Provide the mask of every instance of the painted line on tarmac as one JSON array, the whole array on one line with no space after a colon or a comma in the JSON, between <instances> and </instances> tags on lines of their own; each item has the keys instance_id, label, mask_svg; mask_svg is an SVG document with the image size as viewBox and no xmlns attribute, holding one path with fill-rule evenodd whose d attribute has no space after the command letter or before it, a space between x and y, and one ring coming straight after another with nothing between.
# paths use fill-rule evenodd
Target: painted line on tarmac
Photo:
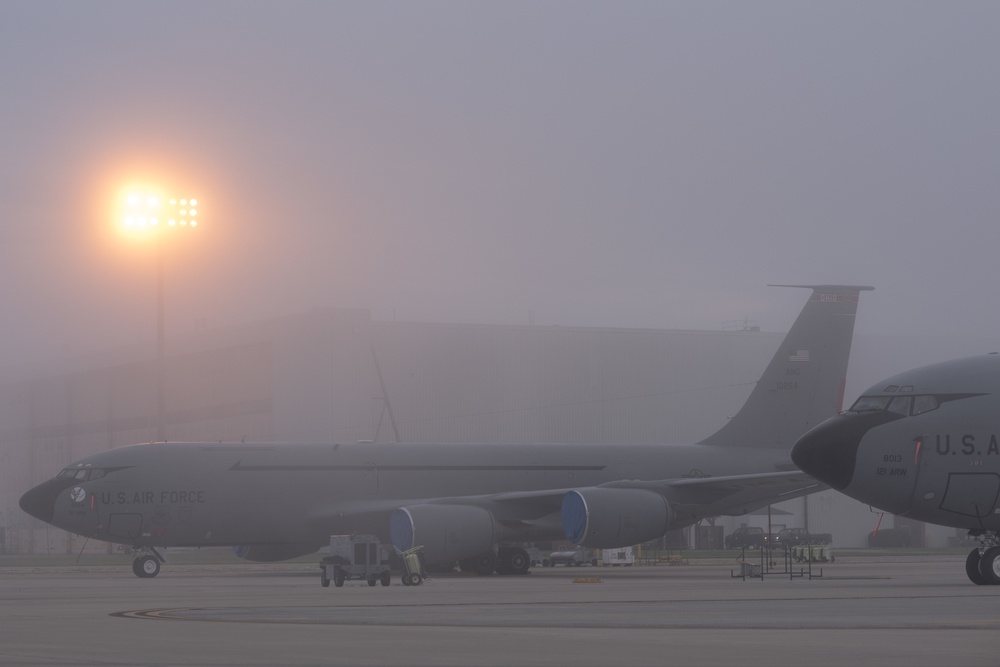
<instances>
[{"instance_id":1,"label":"painted line on tarmac","mask_svg":"<svg viewBox=\"0 0 1000 667\"><path fill-rule=\"evenodd\" d=\"M406 627L605 628L647 630L680 629L833 629L844 630L905 629L922 630L947 628L974 630L1000 630L1000 618L993 608L994 598L982 596L953 596L981 607L947 619L927 619L926 610L911 608L914 602L934 603L943 596L883 596L867 598L852 596L828 600L795 598L782 600L664 601L603 602L600 609L578 602L478 603L473 605L438 603L419 605L258 607L190 607L150 609L115 612L111 616L129 619L271 624ZM848 608L861 600L872 607L867 613L851 615Z\"/></svg>"},{"instance_id":2,"label":"painted line on tarmac","mask_svg":"<svg viewBox=\"0 0 1000 667\"><path fill-rule=\"evenodd\" d=\"M162 609L136 610L129 611L115 612L108 615L113 617L137 619L158 620L203 620L201 619L192 619L171 615L199 611L199 608L166 608Z\"/></svg>"}]
</instances>

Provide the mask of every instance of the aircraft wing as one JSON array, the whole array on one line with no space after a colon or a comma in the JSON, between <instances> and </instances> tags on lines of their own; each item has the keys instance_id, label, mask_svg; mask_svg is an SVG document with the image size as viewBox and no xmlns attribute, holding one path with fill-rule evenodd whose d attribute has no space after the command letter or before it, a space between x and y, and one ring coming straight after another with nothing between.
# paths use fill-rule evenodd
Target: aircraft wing
<instances>
[{"instance_id":1,"label":"aircraft wing","mask_svg":"<svg viewBox=\"0 0 1000 667\"><path fill-rule=\"evenodd\" d=\"M771 503L780 502L823 490L827 487L801 471L795 471L695 478L683 478L652 481L621 480L600 485L600 488L625 488L644 489L660 493L674 506L692 508L699 518L721 515L740 515ZM475 504L502 506L519 518L528 519L559 511L565 494L574 489L566 488L536 492L517 492L463 499L442 499L442 502L471 502Z\"/></svg>"},{"instance_id":2,"label":"aircraft wing","mask_svg":"<svg viewBox=\"0 0 1000 667\"><path fill-rule=\"evenodd\" d=\"M628 488L644 488L657 491L665 496L678 513L678 517L687 515L695 521L708 517L722 515L738 516L767 505L799 497L829 488L802 472L796 471L667 480L660 482L617 482L605 486L620 486Z\"/></svg>"},{"instance_id":3,"label":"aircraft wing","mask_svg":"<svg viewBox=\"0 0 1000 667\"><path fill-rule=\"evenodd\" d=\"M670 479L653 481L622 480L603 484L600 488L643 489L662 494L674 509L681 525L687 525L703 518L721 515L741 515L770 503L784 501L827 488L801 471L780 472L716 477ZM561 488L535 491L506 492L494 494L416 499L360 500L317 507L308 517L309 524L320 525L368 524L381 530L388 526L388 517L396 508L417 504L477 506L490 511L497 520L509 526L533 526L548 533L559 527L559 514L565 494L575 488ZM380 532L367 527L370 532Z\"/></svg>"}]
</instances>

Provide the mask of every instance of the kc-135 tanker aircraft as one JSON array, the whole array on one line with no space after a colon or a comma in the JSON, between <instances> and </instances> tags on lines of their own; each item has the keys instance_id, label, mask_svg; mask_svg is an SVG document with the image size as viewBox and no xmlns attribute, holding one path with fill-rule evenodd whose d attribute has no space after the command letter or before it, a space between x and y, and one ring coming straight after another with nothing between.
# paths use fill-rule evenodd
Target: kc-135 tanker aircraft
<instances>
[{"instance_id":1,"label":"kc-135 tanker aircraft","mask_svg":"<svg viewBox=\"0 0 1000 667\"><path fill-rule=\"evenodd\" d=\"M805 434L793 447L792 459L801 469L839 491L882 510L931 523L965 529L980 542L968 555L965 572L974 584L1000 584L1000 507L1000 355L993 353L934 364L904 372L877 383L862 394L846 413L833 417Z\"/></svg>"},{"instance_id":2,"label":"kc-135 tanker aircraft","mask_svg":"<svg viewBox=\"0 0 1000 667\"><path fill-rule=\"evenodd\" d=\"M22 495L19 506L29 514L55 526L91 538L127 545L134 549L133 570L138 577L156 577L163 559L157 547L232 546L237 554L252 560L283 560L318 551L332 534L375 533L402 551L421 545L426 562L489 574L524 574L531 563L522 542L564 539L589 548L615 548L645 542L708 517L742 514L776 501L797 497L824 488L792 465L789 450L798 437L839 410L860 292L871 287L823 285L809 287L811 296L739 412L716 433L694 445L571 444L288 444L150 443L109 450L78 461Z\"/></svg>"}]
</instances>

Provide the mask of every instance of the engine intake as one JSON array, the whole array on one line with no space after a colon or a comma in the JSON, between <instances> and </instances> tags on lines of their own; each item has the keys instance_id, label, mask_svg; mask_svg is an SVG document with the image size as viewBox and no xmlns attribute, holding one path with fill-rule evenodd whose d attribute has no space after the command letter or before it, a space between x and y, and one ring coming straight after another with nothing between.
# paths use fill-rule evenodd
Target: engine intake
<instances>
[{"instance_id":1,"label":"engine intake","mask_svg":"<svg viewBox=\"0 0 1000 667\"><path fill-rule=\"evenodd\" d=\"M667 500L661 495L652 491L636 489L593 487L569 491L564 496L561 510L562 524L565 535L572 543L591 548L616 548L633 545L661 537L667 530L673 519L673 512Z\"/></svg>"}]
</instances>

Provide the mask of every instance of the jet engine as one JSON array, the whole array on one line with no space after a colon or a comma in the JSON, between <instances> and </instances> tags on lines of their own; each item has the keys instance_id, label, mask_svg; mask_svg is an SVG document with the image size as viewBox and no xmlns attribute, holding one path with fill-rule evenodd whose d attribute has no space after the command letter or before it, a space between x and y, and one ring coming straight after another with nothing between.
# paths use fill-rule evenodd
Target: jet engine
<instances>
[{"instance_id":1,"label":"jet engine","mask_svg":"<svg viewBox=\"0 0 1000 667\"><path fill-rule=\"evenodd\" d=\"M272 562L292 559L312 553L317 551L319 547L315 545L296 543L291 544L240 545L232 547L233 553L239 558L257 562Z\"/></svg>"},{"instance_id":2,"label":"jet engine","mask_svg":"<svg viewBox=\"0 0 1000 667\"><path fill-rule=\"evenodd\" d=\"M565 535L574 544L592 548L615 548L632 545L655 539L665 534L673 519L673 511L665 498L656 492L640 489L593 487L568 491L563 498L561 513L562 524Z\"/></svg>"},{"instance_id":3,"label":"jet engine","mask_svg":"<svg viewBox=\"0 0 1000 667\"><path fill-rule=\"evenodd\" d=\"M479 507L463 505L425 504L402 507L394 510L390 518L390 533L393 546L402 551L418 546L422 546L421 552L428 563L451 564L458 560L480 555L490 551L500 537L501 528L489 511Z\"/></svg>"}]
</instances>

